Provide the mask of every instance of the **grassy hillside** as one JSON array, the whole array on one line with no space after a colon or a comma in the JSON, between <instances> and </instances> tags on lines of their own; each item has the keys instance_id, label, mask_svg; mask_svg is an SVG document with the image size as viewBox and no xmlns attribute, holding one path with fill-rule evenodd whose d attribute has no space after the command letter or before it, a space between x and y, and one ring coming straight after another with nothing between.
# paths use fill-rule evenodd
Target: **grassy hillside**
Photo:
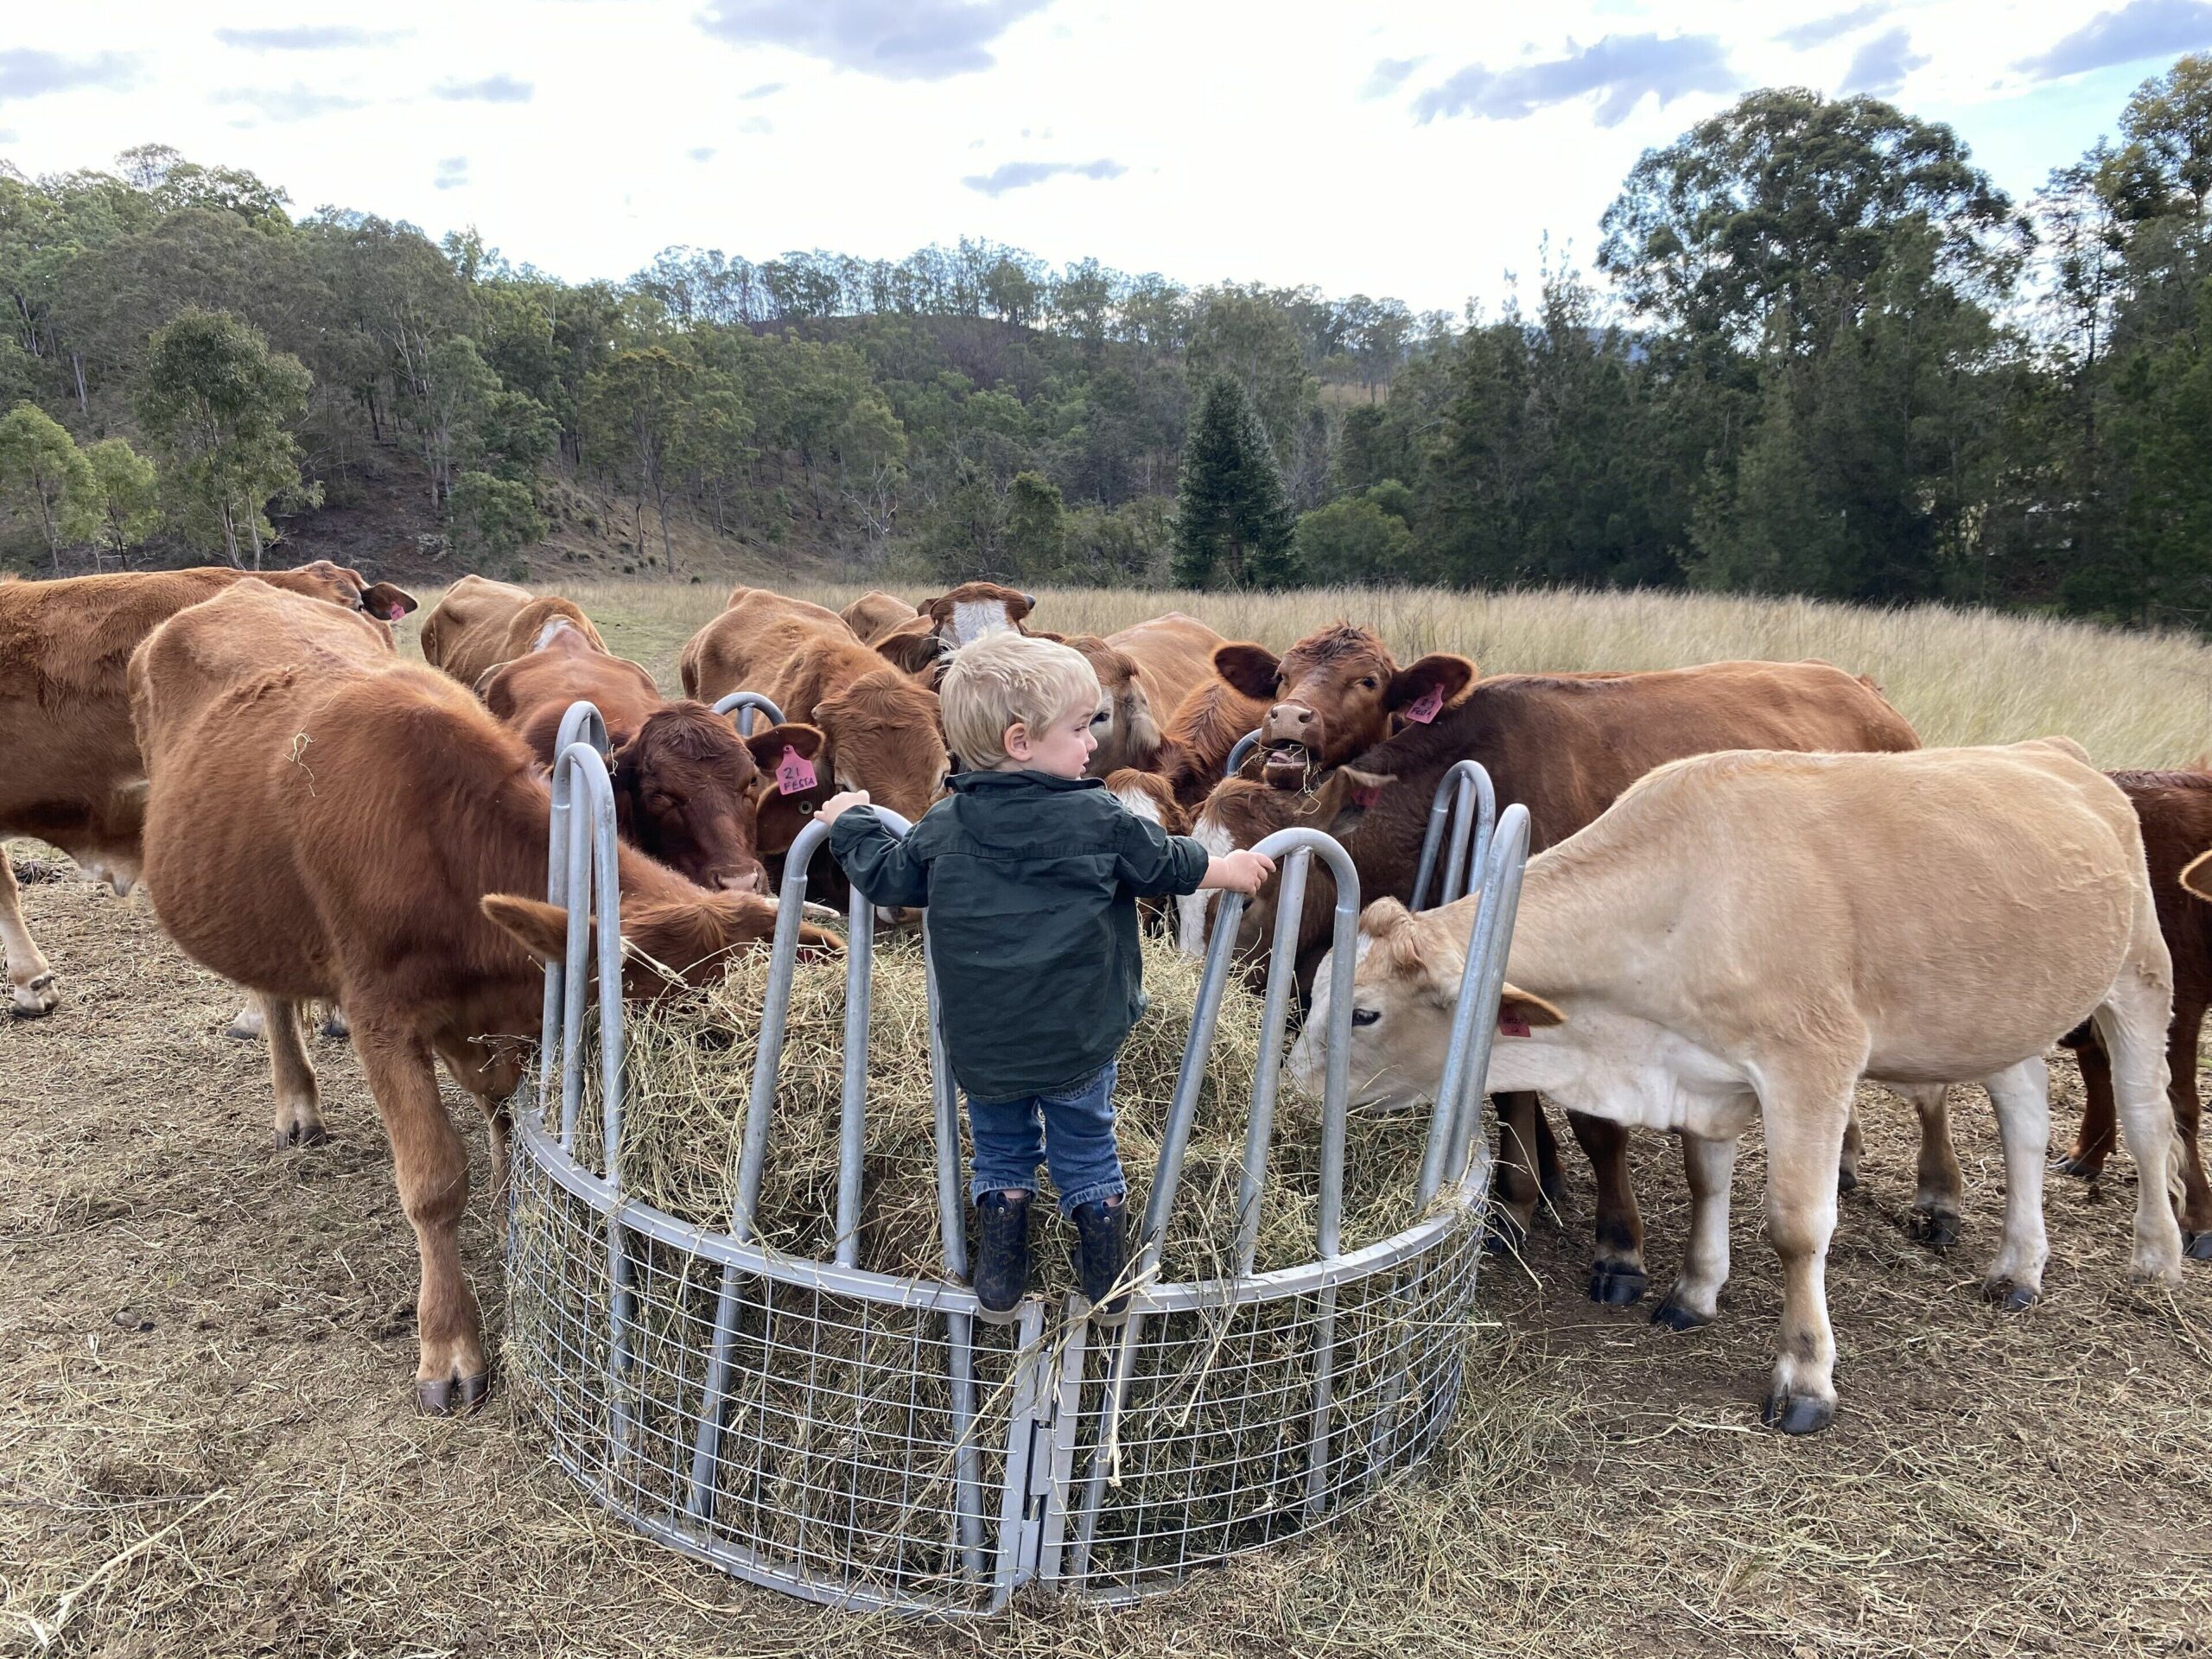
<instances>
[{"instance_id":1,"label":"grassy hillside","mask_svg":"<svg viewBox=\"0 0 2212 1659\"><path fill-rule=\"evenodd\" d=\"M1875 679L1930 744L1994 743L2061 732L2080 741L2103 766L2184 766L2212 747L2212 648L2190 636L2120 632L2084 624L1928 607L1888 611L1802 601L1637 593L1526 592L1490 594L1406 588L1324 589L1265 595L1077 588L1038 590L1037 625L1063 632L1109 632L1172 608L1189 612L1231 638L1255 639L1279 649L1314 627L1342 617L1376 626L1403 658L1440 648L1468 653L1488 672L1669 667L1727 658L1826 659ZM614 649L646 664L669 690L677 690L677 656L685 639L721 607L725 589L688 582L553 582L594 616ZM779 580L772 586L836 607L863 591L860 587Z\"/></svg>"}]
</instances>

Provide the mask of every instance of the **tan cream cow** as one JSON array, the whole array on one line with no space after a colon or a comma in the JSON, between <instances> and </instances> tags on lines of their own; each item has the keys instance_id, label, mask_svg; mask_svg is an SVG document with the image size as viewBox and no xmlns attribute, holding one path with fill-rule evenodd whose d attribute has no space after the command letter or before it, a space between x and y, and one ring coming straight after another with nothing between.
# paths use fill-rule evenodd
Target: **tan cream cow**
<instances>
[{"instance_id":1,"label":"tan cream cow","mask_svg":"<svg viewBox=\"0 0 2212 1659\"><path fill-rule=\"evenodd\" d=\"M2050 1127L2044 1052L2087 1017L2109 1049L2123 1134L2139 1169L2133 1268L2148 1278L2178 1278L2182 1241L2166 1189L2174 1141L2164 1050L2173 986L2135 814L2126 797L2067 739L1999 747L1854 755L1732 751L1675 762L1649 774L1589 827L1529 861L1487 1090L1541 1090L1571 1110L1681 1135L1693 1208L1684 1268L1654 1319L1680 1331L1711 1321L1728 1270L1728 1210L1735 1141L1756 1117L1764 1128L1768 1227L1783 1268L1783 1309L1765 1421L1795 1434L1833 1421L1834 1351L1822 1282L1846 1124L1859 1078L1916 1086L1980 1077L1996 1107L2004 1147L2006 1194L2003 1240L1984 1288L2010 1309L2037 1298L2047 1255L2041 1195ZM1415 916L1384 899L1363 914L1349 1056L1356 1092L1368 1103L1407 1103L1435 1088L1477 898ZM1301 1080L1319 1081L1329 995L1324 971L1317 1006L1294 1058Z\"/></svg>"}]
</instances>

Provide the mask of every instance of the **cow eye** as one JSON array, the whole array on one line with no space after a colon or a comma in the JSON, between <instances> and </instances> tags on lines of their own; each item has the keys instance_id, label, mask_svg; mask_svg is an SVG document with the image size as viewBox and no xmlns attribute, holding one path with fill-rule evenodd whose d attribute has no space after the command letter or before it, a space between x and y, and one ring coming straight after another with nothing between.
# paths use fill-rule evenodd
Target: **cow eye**
<instances>
[{"instance_id":1,"label":"cow eye","mask_svg":"<svg viewBox=\"0 0 2212 1659\"><path fill-rule=\"evenodd\" d=\"M1378 1021L1381 1016L1380 1008L1355 1008L1351 1015L1351 1024L1355 1027L1369 1027Z\"/></svg>"},{"instance_id":2,"label":"cow eye","mask_svg":"<svg viewBox=\"0 0 2212 1659\"><path fill-rule=\"evenodd\" d=\"M1375 677L1363 677L1359 683L1363 688L1371 690L1377 689L1378 682Z\"/></svg>"},{"instance_id":3,"label":"cow eye","mask_svg":"<svg viewBox=\"0 0 2212 1659\"><path fill-rule=\"evenodd\" d=\"M802 799L798 804L798 809L801 815L810 817L815 813L818 804L811 799Z\"/></svg>"}]
</instances>

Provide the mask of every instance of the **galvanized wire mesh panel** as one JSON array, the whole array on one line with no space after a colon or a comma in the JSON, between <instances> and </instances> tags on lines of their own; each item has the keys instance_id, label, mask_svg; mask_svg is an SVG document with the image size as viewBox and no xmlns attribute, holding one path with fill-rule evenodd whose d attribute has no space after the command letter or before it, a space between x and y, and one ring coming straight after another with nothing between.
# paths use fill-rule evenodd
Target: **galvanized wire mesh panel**
<instances>
[{"instance_id":1,"label":"galvanized wire mesh panel","mask_svg":"<svg viewBox=\"0 0 2212 1659\"><path fill-rule=\"evenodd\" d=\"M556 769L552 896L574 903L568 961L550 970L540 1111L517 1124L509 1235L509 1364L551 1455L595 1500L654 1537L755 1581L828 1603L944 1614L986 1611L1031 1580L1117 1599L1173 1584L1196 1567L1322 1525L1429 1454L1459 1399L1466 1309L1481 1257L1487 1161L1470 1121L1495 1008L1526 825L1516 807L1474 858L1485 892L1503 891L1472 940L1452 1057L1422 1160L1423 1217L1394 1238L1340 1253L1346 1090L1341 1058L1332 1058L1323 1115L1313 1262L1254 1275L1249 1223L1224 1244L1231 1278L1192 1284L1154 1283L1236 930L1233 895L1224 910L1137 1249L1141 1281L1121 1327L1030 1297L1009 1326L983 1324L964 1277L957 1114L936 1040L943 1279L866 1272L843 1247L834 1262L784 1258L749 1239L760 1189L805 864L823 832L811 825L793 847L732 1225L709 1231L624 1197L620 1183L622 1031L618 1007L596 1019L584 1011L589 899L613 885L613 806L592 743L601 730L579 706ZM1336 1019L1347 1021L1357 878L1335 842L1302 829L1275 838L1287 857L1260 1071L1240 1190L1252 1216L1267 1178L1294 922L1309 859L1330 861L1338 887ZM859 1212L866 1066L847 1064L840 1236ZM856 898L849 1032L866 1033L868 938L865 901ZM602 898L597 945L601 993L613 986L613 902ZM599 1122L583 1116L582 1074L594 1048L601 1076Z\"/></svg>"}]
</instances>

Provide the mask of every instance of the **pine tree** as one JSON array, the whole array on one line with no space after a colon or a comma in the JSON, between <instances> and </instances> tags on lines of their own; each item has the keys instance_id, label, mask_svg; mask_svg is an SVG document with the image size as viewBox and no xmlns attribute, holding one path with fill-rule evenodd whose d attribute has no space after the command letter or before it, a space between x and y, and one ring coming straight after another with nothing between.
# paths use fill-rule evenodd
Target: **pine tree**
<instances>
[{"instance_id":1,"label":"pine tree","mask_svg":"<svg viewBox=\"0 0 2212 1659\"><path fill-rule=\"evenodd\" d=\"M1206 386L1185 443L1179 493L1174 576L1179 584L1190 587L1277 587L1291 580L1294 519L1266 429L1239 383L1226 374L1216 374Z\"/></svg>"}]
</instances>

